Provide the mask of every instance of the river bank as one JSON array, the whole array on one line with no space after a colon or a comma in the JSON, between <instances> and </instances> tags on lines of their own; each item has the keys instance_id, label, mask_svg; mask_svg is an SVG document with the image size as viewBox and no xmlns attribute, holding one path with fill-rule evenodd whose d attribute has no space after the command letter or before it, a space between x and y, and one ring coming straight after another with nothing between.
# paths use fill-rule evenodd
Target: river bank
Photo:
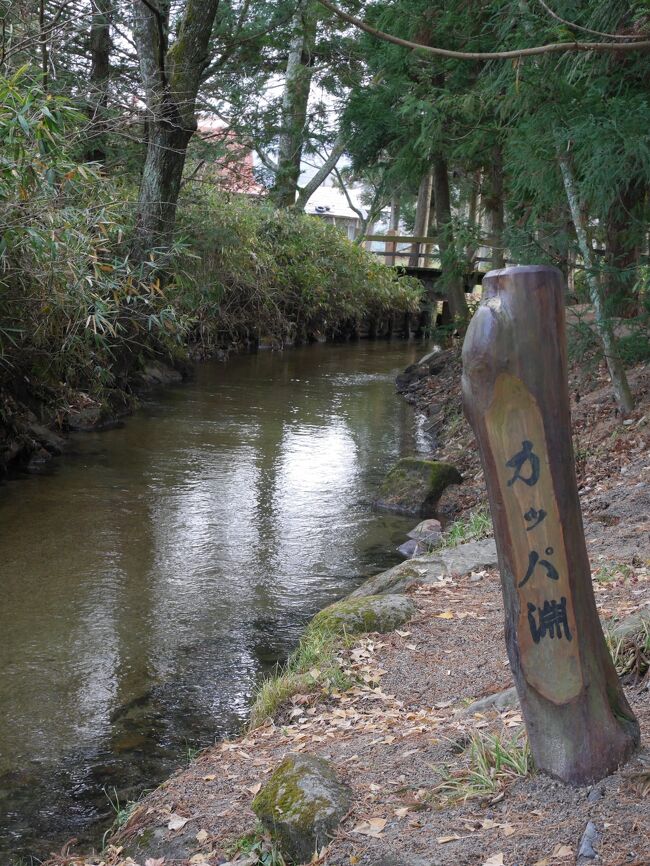
<instances>
[{"instance_id":1,"label":"river bank","mask_svg":"<svg viewBox=\"0 0 650 866\"><path fill-rule=\"evenodd\" d=\"M331 842L315 861L333 866L427 866L603 863L648 865L650 852L647 834L648 752L643 749L624 769L590 788L570 788L535 774L527 755L522 721L510 694L495 701L510 685L502 631L502 614L495 554L489 541L450 549L452 542L471 538L479 523L470 516L451 529L442 549L404 564L366 585L373 594L406 595L415 612L409 623L385 634L360 634L323 642L320 652L301 659L304 675L299 690L275 688L276 700L256 709L258 725L243 736L217 745L125 812L108 848L99 858L64 858L67 863L247 863L282 863L279 851L257 822L253 800L286 755L311 753L327 759L352 792L352 803ZM650 473L647 444L648 374L640 367L630 375L640 406L634 417L623 420L613 414L606 385L574 391L574 419L582 502L597 601L630 702L641 723L643 743L650 734L650 698L647 669L633 667L647 652L647 631L637 631L632 642L616 642L616 627L650 603L648 505ZM439 455L461 466L468 481L443 496L442 508L452 515L483 503L481 476L461 417L454 416L453 363L418 385L428 401L437 394L448 420L436 428ZM586 857L582 839L590 821L598 833L591 838L600 859ZM508 758L495 767L496 753Z\"/></svg>"},{"instance_id":2,"label":"river bank","mask_svg":"<svg viewBox=\"0 0 650 866\"><path fill-rule=\"evenodd\" d=\"M130 810L125 822L101 857L66 862L145 863L282 863L270 838L262 831L253 809L254 798L287 754L312 754L325 758L352 791L352 806L331 842L314 862L339 866L452 866L489 863L517 864L574 864L587 823L597 826L599 863L644 865L649 862L647 781L649 754L642 750L620 771L594 786L574 789L534 773L527 756L521 716L508 690L511 685L503 641L499 581L493 545L483 542L411 561L399 568L408 585L388 587L392 595L405 591L416 610L410 622L394 631L341 640L334 656L341 673L354 684L338 689L321 673L322 661L313 657L312 685L276 708L271 717L242 737L215 746ZM595 583L600 614L610 629L650 600L648 567L599 559ZM627 696L641 723L643 742L650 736L650 705L647 676L640 683L628 674ZM494 769L496 743L510 762ZM604 532L616 555L615 532Z\"/></svg>"},{"instance_id":3,"label":"river bank","mask_svg":"<svg viewBox=\"0 0 650 866\"><path fill-rule=\"evenodd\" d=\"M80 432L99 432L117 427L139 407L143 398L155 388L179 384L192 377L196 363L213 359L224 361L233 356L261 351L290 351L304 344L332 343L344 344L364 340L412 339L418 328L417 314L404 314L398 317L390 315L382 322L375 321L363 323L351 320L345 329L326 339L323 335L309 332L302 341L280 341L273 337L255 339L244 343L234 342L219 349L207 351L189 345L170 355L133 358L122 371L119 382L110 387L90 391L71 387L64 383L53 385L24 376L17 376L0 387L0 478L12 472L38 473L44 471L53 459L61 455L67 446L69 434Z\"/></svg>"},{"instance_id":4,"label":"river bank","mask_svg":"<svg viewBox=\"0 0 650 866\"><path fill-rule=\"evenodd\" d=\"M278 211L267 202L223 194L201 185L184 190L179 238L172 255L139 264L132 254L132 198L111 177L92 171L80 178L63 220L57 186L36 184L27 210L16 178L14 214L21 229L15 239L5 238L3 257L3 295L0 328L0 477L8 465L37 471L63 447L62 438L68 431L107 428L134 409L141 386L170 367L181 372L196 358L215 358L267 344L279 348L323 340L344 340L366 332L379 336L399 332L410 317L416 330L423 288L417 280L401 276L320 219L290 211ZM29 154L36 140L23 128L16 134ZM62 218L61 230L68 240L52 244L52 229ZM34 121L33 135L43 134L42 123ZM88 223L87 199L96 205Z\"/></svg>"}]
</instances>

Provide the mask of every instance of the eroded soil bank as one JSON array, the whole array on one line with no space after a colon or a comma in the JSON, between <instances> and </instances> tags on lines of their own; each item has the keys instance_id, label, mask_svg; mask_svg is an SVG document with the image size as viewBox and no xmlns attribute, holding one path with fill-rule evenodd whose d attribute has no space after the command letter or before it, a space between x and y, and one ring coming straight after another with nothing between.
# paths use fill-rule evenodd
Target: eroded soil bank
<instances>
[{"instance_id":1,"label":"eroded soil bank","mask_svg":"<svg viewBox=\"0 0 650 866\"><path fill-rule=\"evenodd\" d=\"M451 551L442 549L401 565L403 581L391 581L391 592L405 592L417 610L410 623L386 634L368 634L342 640L322 665L316 657L295 692L274 707L268 719L242 737L215 745L132 808L107 849L94 857L63 857L67 863L237 864L281 863L280 855L258 823L251 802L279 762L291 752L316 754L330 760L338 777L353 789L353 805L329 844L312 861L333 866L545 866L594 863L645 866L650 862L650 752L650 696L645 645L611 645L628 697L641 726L642 748L625 767L593 786L574 789L536 773L527 756L522 718L511 698L493 703L488 699L511 686L502 630L503 613L493 545L485 541ZM572 382L576 446L582 501L597 604L606 629L614 635L616 624L650 604L650 456L648 448L648 372L639 368L630 376L639 404L634 416L623 420L614 413L605 381ZM443 510L453 515L483 507L483 482L469 431L459 411L457 361L452 358L439 375L422 380L409 394L428 410L440 443L436 455L460 467L468 481L445 496ZM463 542L481 524L473 518L452 526L447 537Z\"/></svg>"}]
</instances>

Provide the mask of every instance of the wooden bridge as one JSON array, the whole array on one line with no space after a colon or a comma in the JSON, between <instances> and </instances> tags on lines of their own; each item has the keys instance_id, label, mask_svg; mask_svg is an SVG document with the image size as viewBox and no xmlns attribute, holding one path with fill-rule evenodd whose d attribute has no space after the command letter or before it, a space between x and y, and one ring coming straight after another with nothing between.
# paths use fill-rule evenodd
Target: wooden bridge
<instances>
[{"instance_id":1,"label":"wooden bridge","mask_svg":"<svg viewBox=\"0 0 650 866\"><path fill-rule=\"evenodd\" d=\"M383 235L367 235L364 239L366 243L383 242L384 250L368 249L373 254L384 258L386 264L393 267L406 275L419 279L425 289L428 300L445 299L444 289L435 287L442 275L442 271L438 265L426 265L427 260L432 260L438 263L440 259L439 252L427 252L433 245L437 245L437 238L429 236L407 236L387 234ZM465 293L471 293L476 285L482 282L484 271L473 268L464 274ZM483 258L474 258L471 264L477 264L491 260ZM409 249L398 249L398 245L409 244Z\"/></svg>"}]
</instances>

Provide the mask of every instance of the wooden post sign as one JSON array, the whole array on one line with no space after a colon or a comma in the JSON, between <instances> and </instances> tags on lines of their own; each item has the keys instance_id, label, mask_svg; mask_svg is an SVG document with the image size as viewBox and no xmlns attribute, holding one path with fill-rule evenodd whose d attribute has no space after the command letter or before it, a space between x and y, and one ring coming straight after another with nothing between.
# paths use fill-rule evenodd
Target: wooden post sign
<instances>
[{"instance_id":1,"label":"wooden post sign","mask_svg":"<svg viewBox=\"0 0 650 866\"><path fill-rule=\"evenodd\" d=\"M625 698L604 639L594 599L575 476L567 379L564 296L561 272L548 266L525 266L489 272L483 280L483 299L469 326L463 348L463 396L465 412L476 434L485 475L498 550L506 619L505 630L508 653L536 765L541 770L572 784L581 784L602 778L624 762L639 742L639 726Z\"/></svg>"}]
</instances>

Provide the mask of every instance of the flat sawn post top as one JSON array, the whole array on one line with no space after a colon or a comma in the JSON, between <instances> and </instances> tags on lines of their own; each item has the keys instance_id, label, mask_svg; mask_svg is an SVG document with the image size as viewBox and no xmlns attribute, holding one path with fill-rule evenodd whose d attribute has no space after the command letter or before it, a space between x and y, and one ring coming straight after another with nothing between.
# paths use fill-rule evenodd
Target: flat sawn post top
<instances>
[{"instance_id":1,"label":"flat sawn post top","mask_svg":"<svg viewBox=\"0 0 650 866\"><path fill-rule=\"evenodd\" d=\"M483 286L486 287L486 282L489 284L498 283L509 278L515 278L519 280L529 275L534 275L538 276L546 274L550 279L559 280L562 284L564 281L564 276L560 270L554 266L548 265L514 265L502 269L490 270L483 278ZM543 286L545 284L535 281L535 288ZM488 285L489 289L494 287L492 285Z\"/></svg>"}]
</instances>

